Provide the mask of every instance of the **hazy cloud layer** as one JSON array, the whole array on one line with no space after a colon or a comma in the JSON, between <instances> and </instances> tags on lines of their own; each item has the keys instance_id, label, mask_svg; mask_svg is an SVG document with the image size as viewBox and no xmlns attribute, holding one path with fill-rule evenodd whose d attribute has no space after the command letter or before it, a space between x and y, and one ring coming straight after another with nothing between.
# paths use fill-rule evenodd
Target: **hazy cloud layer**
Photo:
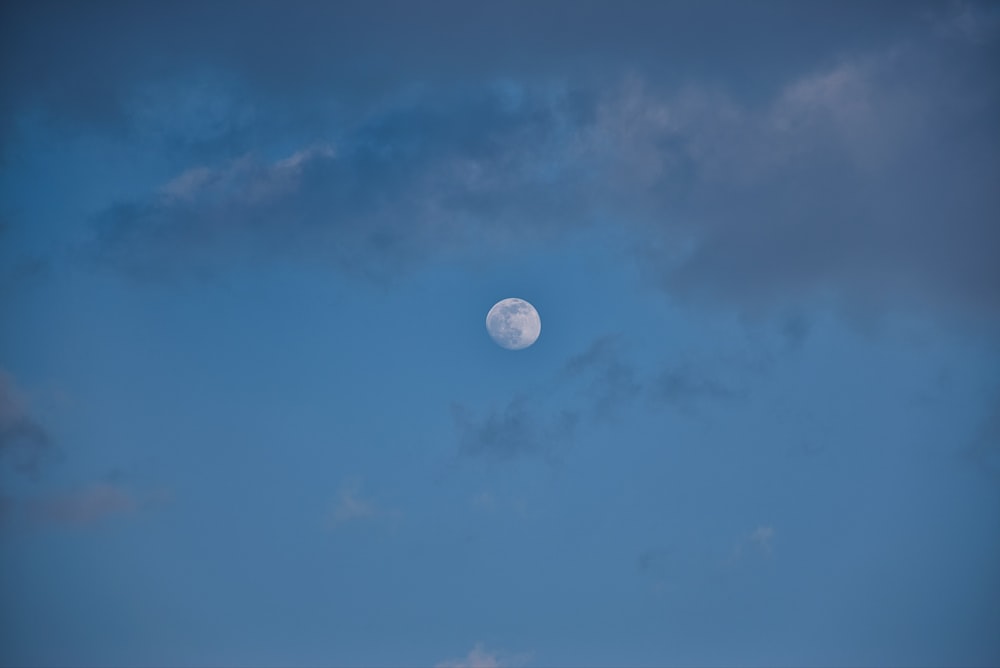
<instances>
[{"instance_id":1,"label":"hazy cloud layer","mask_svg":"<svg viewBox=\"0 0 1000 668\"><path fill-rule=\"evenodd\" d=\"M748 90L772 87L774 80L827 57L832 48L866 47L890 29L922 27L921 6L888 6L874 13L861 4L797 8L779 3L747 7L709 2L688 6L671 3L643 3L627 9L591 0L552 2L542 8L526 3L493 6L446 0L415 4L398 0L376 3L318 3L289 8L268 3L234 4L219 1L163 5L150 1L101 3L94 6L44 1L3 5L0 11L0 82L5 92L0 109L6 119L31 111L70 125L97 128L107 132L168 131L179 116L213 129L261 111L261 99L279 99L298 122L345 108L362 108L408 84L455 85L492 78L557 77L573 71L597 78L628 68L650 72L672 83L679 81L680 69L663 65L683 60L683 74L714 80L730 78ZM976 16L961 18L961 11L932 4L928 13L942 20L976 25ZM185 84L208 91L197 106L195 96L167 96L171 88ZM729 48L704 44L703 34L712 34ZM167 127L147 127L151 120L158 120ZM730 21L719 21L722 8Z\"/></svg>"},{"instance_id":2,"label":"hazy cloud layer","mask_svg":"<svg viewBox=\"0 0 1000 668\"><path fill-rule=\"evenodd\" d=\"M859 22L853 8L814 8L796 20L787 6L775 13L801 36L794 65L785 64L780 45L753 32L769 21L755 21L727 37L735 43L724 52L691 47L689 27L717 20L714 10L652 5L623 13L595 3L550 6L560 29L554 38L536 11L523 7L493 9L446 2L418 11L405 3L388 12L350 5L276 14L264 4L231 15L222 4L171 9L138 5L115 5L79 13L79 32L49 35L42 10L22 8L10 15L8 48L38 56L3 59L7 100L112 126L140 126L145 135L235 136L227 158L189 169L146 200L119 204L102 215L99 227L105 259L134 272L217 270L238 256L302 255L382 279L435 254L561 235L598 220L628 227L642 251L650 278L673 295L754 308L819 296L855 314L931 306L951 312L998 316L998 160L998 20L990 5L969 4L888 10ZM252 151L290 140L280 121L294 108L313 109L306 142L280 156L266 157ZM85 40L86 25L111 19L131 29L103 43L44 53L45 43ZM142 35L148 56L122 60L127 34ZM380 42L357 38L375 24L398 56L386 62ZM603 64L585 78L571 75L582 53ZM685 54L685 81L669 76L673 49ZM278 42L251 37L277 21L285 28ZM241 27L224 46L215 37L220 22ZM772 79L748 92L747 76L765 70ZM512 39L523 47L515 53L488 45ZM183 54L162 40L166 34L183 37ZM288 101L282 110L260 103L265 97ZM154 55L169 51L169 69ZM825 44L848 45L831 54ZM186 183L188 197L172 197ZM897 31L879 31L880 20Z\"/></svg>"},{"instance_id":3,"label":"hazy cloud layer","mask_svg":"<svg viewBox=\"0 0 1000 668\"><path fill-rule=\"evenodd\" d=\"M580 224L590 216L583 200L571 199L577 168L566 158L567 142L560 128L575 126L573 101L558 93L522 91L494 87L438 97L431 95L398 108L387 108L335 143L321 142L272 161L248 154L219 165L199 166L183 171L144 201L121 203L102 213L96 221L96 251L98 258L130 273L145 276L221 270L240 260L268 260L283 256L312 260L375 279L393 278L419 261L469 248L517 246L555 236L569 223Z\"/></svg>"},{"instance_id":4,"label":"hazy cloud layer","mask_svg":"<svg viewBox=\"0 0 1000 668\"><path fill-rule=\"evenodd\" d=\"M99 256L132 274L218 271L240 258L304 257L376 279L389 279L429 258L464 252L502 252L508 246L560 238L593 224L621 226L633 238L648 278L678 298L758 310L820 302L861 318L896 309L927 310L994 322L1000 314L1000 232L995 222L1000 211L1000 148L995 119L1000 116L1000 90L992 64L1000 53L997 32L988 14L971 12L960 30L941 20L889 45L842 55L836 61L776 83L767 99L746 97L736 86L667 83L645 72L593 80L492 79L480 84L441 82L404 88L342 124L342 130L276 159L250 154L185 170L145 200L121 203L105 211L97 222ZM790 341L802 336L802 327L790 327Z\"/></svg>"}]
</instances>

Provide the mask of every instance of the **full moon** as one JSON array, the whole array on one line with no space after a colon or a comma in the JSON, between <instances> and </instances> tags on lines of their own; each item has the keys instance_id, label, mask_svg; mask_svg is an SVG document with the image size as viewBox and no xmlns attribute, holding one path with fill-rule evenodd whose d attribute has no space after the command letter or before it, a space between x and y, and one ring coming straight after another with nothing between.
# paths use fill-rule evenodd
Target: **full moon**
<instances>
[{"instance_id":1,"label":"full moon","mask_svg":"<svg viewBox=\"0 0 1000 668\"><path fill-rule=\"evenodd\" d=\"M496 303L489 311L486 318L486 326L490 335L497 344L507 349L518 350L531 346L537 339L541 330L541 323L539 315L535 308L528 302L518 298L507 298Z\"/></svg>"}]
</instances>

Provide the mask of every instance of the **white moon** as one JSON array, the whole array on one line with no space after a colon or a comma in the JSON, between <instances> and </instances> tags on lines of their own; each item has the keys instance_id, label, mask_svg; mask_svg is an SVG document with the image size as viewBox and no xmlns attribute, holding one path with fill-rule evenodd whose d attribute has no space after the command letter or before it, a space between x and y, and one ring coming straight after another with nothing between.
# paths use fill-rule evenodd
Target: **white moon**
<instances>
[{"instance_id":1,"label":"white moon","mask_svg":"<svg viewBox=\"0 0 1000 668\"><path fill-rule=\"evenodd\" d=\"M541 323L539 315L535 308L528 302L518 298L508 298L500 301L491 308L486 318L486 326L490 335L498 345L511 350L520 350L533 344L537 339L541 330Z\"/></svg>"}]
</instances>

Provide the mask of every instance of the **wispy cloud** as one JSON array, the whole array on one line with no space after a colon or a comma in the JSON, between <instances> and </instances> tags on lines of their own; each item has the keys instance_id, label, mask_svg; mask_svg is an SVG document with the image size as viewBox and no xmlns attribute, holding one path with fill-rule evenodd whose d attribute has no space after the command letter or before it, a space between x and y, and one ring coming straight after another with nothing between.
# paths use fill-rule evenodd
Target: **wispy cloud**
<instances>
[{"instance_id":1,"label":"wispy cloud","mask_svg":"<svg viewBox=\"0 0 1000 668\"><path fill-rule=\"evenodd\" d=\"M993 394L993 404L981 422L973 438L960 452L962 457L976 466L986 473L1000 480L1000 390Z\"/></svg>"},{"instance_id":2,"label":"wispy cloud","mask_svg":"<svg viewBox=\"0 0 1000 668\"><path fill-rule=\"evenodd\" d=\"M464 456L479 456L501 461L510 460L526 455L556 456L561 448L571 441L579 419L578 414L571 410L562 410L551 416L536 408L532 408L528 397L516 397L501 409L488 411L484 416L478 417L465 407L457 404L452 406L452 414L458 437L459 453Z\"/></svg>"},{"instance_id":3,"label":"wispy cloud","mask_svg":"<svg viewBox=\"0 0 1000 668\"><path fill-rule=\"evenodd\" d=\"M63 491L40 490L30 494L0 495L0 525L8 527L47 525L69 527L84 527L98 524L111 517L129 515L157 506L168 500L171 494L164 489L145 490L138 493L114 481L102 481ZM31 476L36 482L44 464L55 455L55 447L47 429L29 413L27 400L10 375L0 371L0 459L9 464L14 471Z\"/></svg>"},{"instance_id":4,"label":"wispy cloud","mask_svg":"<svg viewBox=\"0 0 1000 668\"><path fill-rule=\"evenodd\" d=\"M598 337L585 351L570 357L552 377L545 389L516 396L500 408L491 408L479 415L461 403L452 405L452 415L457 434L459 453L464 456L484 457L505 461L525 456L555 457L573 441L579 427L585 420L604 421L616 419L619 412L638 404L689 411L702 404L743 398L746 393L690 365L643 372L629 359L623 337L618 334Z\"/></svg>"},{"instance_id":5,"label":"wispy cloud","mask_svg":"<svg viewBox=\"0 0 1000 668\"><path fill-rule=\"evenodd\" d=\"M741 538L733 550L731 561L735 562L745 557L752 555L756 555L759 557L771 557L774 552L774 540L776 533L775 529L771 526L767 525L760 525Z\"/></svg>"},{"instance_id":6,"label":"wispy cloud","mask_svg":"<svg viewBox=\"0 0 1000 668\"><path fill-rule=\"evenodd\" d=\"M337 497L330 510L327 519L327 527L332 529L340 527L348 523L382 517L395 516L397 513L378 507L374 502L363 497L361 493L361 482L357 480L352 480L341 485Z\"/></svg>"},{"instance_id":7,"label":"wispy cloud","mask_svg":"<svg viewBox=\"0 0 1000 668\"><path fill-rule=\"evenodd\" d=\"M622 350L623 340L620 335L609 335L598 338L586 351L572 357L564 364L561 374L561 380L570 381L582 381L585 387L584 393L592 403L594 412L603 418L612 416L620 404L633 400L643 392L643 383L638 377L638 371L625 357Z\"/></svg>"},{"instance_id":8,"label":"wispy cloud","mask_svg":"<svg viewBox=\"0 0 1000 668\"><path fill-rule=\"evenodd\" d=\"M589 402L587 412L599 418L607 417L617 407L643 398L656 405L668 405L689 410L695 405L703 402L735 400L746 396L746 392L736 388L705 371L687 363L670 365L662 368L642 371L627 356L623 336L601 336L584 352L568 359L559 376L559 381L583 383L584 393Z\"/></svg>"},{"instance_id":9,"label":"wispy cloud","mask_svg":"<svg viewBox=\"0 0 1000 668\"><path fill-rule=\"evenodd\" d=\"M525 665L530 658L529 654L508 655L495 651L487 650L482 643L476 643L466 656L437 663L435 668L514 668Z\"/></svg>"},{"instance_id":10,"label":"wispy cloud","mask_svg":"<svg viewBox=\"0 0 1000 668\"><path fill-rule=\"evenodd\" d=\"M566 199L566 186L582 177L569 158L560 127L570 123L577 103L566 95L527 91L515 106L505 102L505 92L487 86L454 98L445 108L433 96L375 115L332 146L328 141L310 145L275 161L248 154L218 166L200 165L184 170L147 198L121 203L106 210L96 219L96 258L133 276L155 278L193 272L222 271L240 261L265 261L284 256L313 261L374 280L389 280L424 260L474 245L489 248L548 238L572 221L587 220L587 210L580 198ZM551 222L541 226L523 217L526 212Z\"/></svg>"},{"instance_id":11,"label":"wispy cloud","mask_svg":"<svg viewBox=\"0 0 1000 668\"><path fill-rule=\"evenodd\" d=\"M745 392L736 389L714 378L703 375L686 366L679 366L661 371L649 385L649 392L652 398L690 410L696 403L707 400L733 400L746 396Z\"/></svg>"},{"instance_id":12,"label":"wispy cloud","mask_svg":"<svg viewBox=\"0 0 1000 668\"><path fill-rule=\"evenodd\" d=\"M749 543L765 553L769 555L772 551L772 540L775 534L775 530L770 526L760 526L751 532L748 538Z\"/></svg>"},{"instance_id":13,"label":"wispy cloud","mask_svg":"<svg viewBox=\"0 0 1000 668\"><path fill-rule=\"evenodd\" d=\"M8 465L18 472L36 476L43 461L53 454L53 446L47 430L29 412L25 398L12 377L0 370L0 460L5 460Z\"/></svg>"},{"instance_id":14,"label":"wispy cloud","mask_svg":"<svg viewBox=\"0 0 1000 668\"><path fill-rule=\"evenodd\" d=\"M97 220L99 257L126 272L149 275L224 270L233 263L285 256L307 259L377 280L388 280L431 259L466 252L494 252L564 237L611 219L631 237L650 281L686 303L721 304L747 310L785 309L820 302L852 315L918 307L996 319L1000 275L993 251L1000 242L995 220L1000 206L993 184L1000 178L1000 150L993 120L1000 112L1000 93L989 66L998 41L993 33L958 50L928 31L788 78L765 100L748 101L724 86L668 86L643 70L623 77L553 83L528 79L415 87L387 99L344 127L335 140L307 141L281 159L244 156L219 165L197 165L183 171L150 196L110 207Z\"/></svg>"},{"instance_id":15,"label":"wispy cloud","mask_svg":"<svg viewBox=\"0 0 1000 668\"><path fill-rule=\"evenodd\" d=\"M70 526L88 526L113 516L133 514L140 508L140 501L129 491L119 486L108 483L97 483L79 490L40 497L27 498L21 502L25 519L32 523L50 524Z\"/></svg>"}]
</instances>

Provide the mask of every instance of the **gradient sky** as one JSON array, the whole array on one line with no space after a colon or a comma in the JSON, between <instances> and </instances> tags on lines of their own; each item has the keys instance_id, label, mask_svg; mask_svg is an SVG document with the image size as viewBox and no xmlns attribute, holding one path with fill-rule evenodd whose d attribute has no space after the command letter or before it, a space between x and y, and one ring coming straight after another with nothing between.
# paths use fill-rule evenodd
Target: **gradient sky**
<instances>
[{"instance_id":1,"label":"gradient sky","mask_svg":"<svg viewBox=\"0 0 1000 668\"><path fill-rule=\"evenodd\" d=\"M8 666L878 666L1000 665L1000 5L993 3L228 2L4 2L0 13L0 664ZM498 348L484 330L488 308L506 296L533 302L544 323L538 343L520 352Z\"/></svg>"}]
</instances>

